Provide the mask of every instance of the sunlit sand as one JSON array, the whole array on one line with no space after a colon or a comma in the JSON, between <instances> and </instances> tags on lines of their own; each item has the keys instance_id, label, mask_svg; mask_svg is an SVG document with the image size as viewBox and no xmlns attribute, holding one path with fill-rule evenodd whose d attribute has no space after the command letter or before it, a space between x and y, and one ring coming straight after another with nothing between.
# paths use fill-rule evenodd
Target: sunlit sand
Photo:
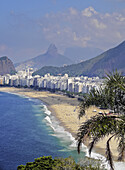
<instances>
[{"instance_id":1,"label":"sunlit sand","mask_svg":"<svg viewBox=\"0 0 125 170\"><path fill-rule=\"evenodd\" d=\"M101 111L102 112L100 109L94 107L94 106L90 108L86 111L86 116L82 117L80 120L78 119L79 111L79 103L77 99L75 98L69 98L63 95L60 95L48 92L47 91L45 92L36 91L31 89L26 89L10 87L2 87L1 86L0 91L15 93L22 95L24 95L32 98L36 98L41 100L46 104L48 108L52 113L52 114L56 116L56 117L60 122L61 125L64 126L67 131L71 132L74 137L76 137L78 130L81 124L82 123L89 119L91 117L97 114ZM105 152L106 142L107 137L106 137L98 143L95 148L94 151L101 154L105 156ZM115 140L112 140L111 143L111 149L115 160L117 159L118 153L116 148L116 144L117 144ZM88 145L88 141L84 144ZM103 110L104 111L103 112L107 112L107 110Z\"/></svg>"}]
</instances>

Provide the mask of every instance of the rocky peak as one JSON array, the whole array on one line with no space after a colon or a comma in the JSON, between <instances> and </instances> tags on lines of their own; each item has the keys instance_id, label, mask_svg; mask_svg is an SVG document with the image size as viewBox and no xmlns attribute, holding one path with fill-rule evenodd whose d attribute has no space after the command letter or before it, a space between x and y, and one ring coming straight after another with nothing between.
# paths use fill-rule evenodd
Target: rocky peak
<instances>
[{"instance_id":1,"label":"rocky peak","mask_svg":"<svg viewBox=\"0 0 125 170\"><path fill-rule=\"evenodd\" d=\"M49 49L48 47L47 53L52 55L57 54L58 51L56 46L54 45L56 44L50 44Z\"/></svg>"},{"instance_id":2,"label":"rocky peak","mask_svg":"<svg viewBox=\"0 0 125 170\"><path fill-rule=\"evenodd\" d=\"M16 72L16 71L12 62L8 57L4 56L5 57L0 57L0 75L8 74L12 74L12 73Z\"/></svg>"}]
</instances>

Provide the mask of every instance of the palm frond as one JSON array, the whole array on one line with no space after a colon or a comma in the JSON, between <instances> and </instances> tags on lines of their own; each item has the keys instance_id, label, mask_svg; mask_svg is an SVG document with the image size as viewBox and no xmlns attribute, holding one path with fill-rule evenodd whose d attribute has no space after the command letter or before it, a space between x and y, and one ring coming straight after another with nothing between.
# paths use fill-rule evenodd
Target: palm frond
<instances>
[{"instance_id":1,"label":"palm frond","mask_svg":"<svg viewBox=\"0 0 125 170\"><path fill-rule=\"evenodd\" d=\"M109 102L113 101L110 99L112 98L108 99L108 98L105 91L107 90L105 88L104 90L100 88L100 90L98 90L92 89L88 95L84 97L83 101L80 103L80 108L79 119L86 114L86 110L91 106L93 106L93 105L97 107L108 108L109 106Z\"/></svg>"},{"instance_id":2,"label":"palm frond","mask_svg":"<svg viewBox=\"0 0 125 170\"><path fill-rule=\"evenodd\" d=\"M113 160L112 155L109 144L111 139L115 136L118 141L118 147L119 155L118 160L123 160L123 159L125 155L125 77L123 77L117 70L112 73L107 74L107 76L104 83L105 85L103 89L101 88L98 90L92 89L89 94L84 97L83 101L80 105L80 111L79 118L84 115L86 114L86 109L93 105L98 107L107 108L113 110L116 115L97 115L92 117L81 125L78 131L77 135L78 147L77 149L80 154L80 147L82 143L87 139L85 138L91 139L91 142L89 148L89 154L91 154L91 152L94 146L99 140L104 138L107 135L113 135L107 140L106 151L107 159L109 163L112 170L114 169L113 164Z\"/></svg>"},{"instance_id":3,"label":"palm frond","mask_svg":"<svg viewBox=\"0 0 125 170\"><path fill-rule=\"evenodd\" d=\"M89 119L81 125L79 129L77 134L77 138L76 138L78 142L78 152L79 152L81 144L86 138L86 137L90 138L90 136L93 140L93 141L90 146L91 150L90 148L90 152L93 147L96 141L97 143L98 141L98 140L103 138L107 135L109 135L109 134L114 132L114 129L116 129L117 123L117 121L118 117L116 116L109 116L97 115L95 116L94 116Z\"/></svg>"},{"instance_id":4,"label":"palm frond","mask_svg":"<svg viewBox=\"0 0 125 170\"><path fill-rule=\"evenodd\" d=\"M107 88L112 88L110 87L114 88L118 87L117 88L119 87L121 90L125 91L125 79L121 74L121 73L116 70L114 71L113 72L113 73L106 74L108 75L105 77L105 82L103 83L107 84L105 85L109 87Z\"/></svg>"}]
</instances>

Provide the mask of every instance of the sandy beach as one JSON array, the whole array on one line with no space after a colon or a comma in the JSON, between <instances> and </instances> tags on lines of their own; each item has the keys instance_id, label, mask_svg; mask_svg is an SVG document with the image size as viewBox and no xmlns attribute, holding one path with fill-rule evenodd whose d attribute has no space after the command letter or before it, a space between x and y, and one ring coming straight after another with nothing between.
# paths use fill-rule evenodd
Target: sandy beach
<instances>
[{"instance_id":1,"label":"sandy beach","mask_svg":"<svg viewBox=\"0 0 125 170\"><path fill-rule=\"evenodd\" d=\"M18 94L28 96L28 97L40 99L42 101L46 104L48 108L52 113L59 121L61 125L75 137L82 122L84 122L92 116L96 115L100 110L96 108L95 107L91 107L87 112L86 116L85 116L79 120L78 118L79 112L79 103L77 99L75 98L69 98L63 95L59 95L54 93L46 92L48 91L44 92L37 91L30 89L26 89L20 88L22 89L11 87L0 87L0 91L7 92L15 93ZM105 156L105 154L106 138L105 138L97 144L94 150L94 152L99 153ZM117 141L113 140L111 142L111 148L114 159L115 160L117 160L118 153L116 147L116 142ZM97 111L98 112L94 112L92 111L96 109ZM88 143L84 143L87 145L88 145ZM103 111L107 112L106 110Z\"/></svg>"}]
</instances>

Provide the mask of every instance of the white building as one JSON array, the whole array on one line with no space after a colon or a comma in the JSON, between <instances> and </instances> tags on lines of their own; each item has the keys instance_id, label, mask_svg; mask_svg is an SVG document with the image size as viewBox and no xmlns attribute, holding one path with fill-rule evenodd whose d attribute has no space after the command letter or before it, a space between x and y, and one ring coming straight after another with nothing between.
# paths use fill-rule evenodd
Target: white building
<instances>
[{"instance_id":1,"label":"white building","mask_svg":"<svg viewBox=\"0 0 125 170\"><path fill-rule=\"evenodd\" d=\"M101 85L102 88L103 86L103 80L99 79L99 77L92 77L90 78L86 76L76 77L68 77L68 73L63 76L51 76L50 73L45 74L44 77L40 77L39 75L33 76L32 77L33 69L28 68L28 69L21 71L19 71L16 75L10 76L12 75L6 75L2 77L0 77L0 83L12 85L10 86L26 86L30 87L32 86L47 89L53 89L66 90L71 92L80 93L80 92L85 93L89 93L89 92L92 88L99 89Z\"/></svg>"}]
</instances>

